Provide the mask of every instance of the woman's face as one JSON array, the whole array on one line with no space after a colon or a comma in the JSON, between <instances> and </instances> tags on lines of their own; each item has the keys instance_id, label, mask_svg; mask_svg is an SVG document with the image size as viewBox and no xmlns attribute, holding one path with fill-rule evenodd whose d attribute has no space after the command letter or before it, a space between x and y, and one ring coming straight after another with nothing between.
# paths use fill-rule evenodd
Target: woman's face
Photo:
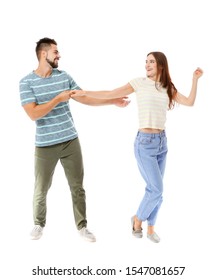
<instances>
[{"instance_id":1,"label":"woman's face","mask_svg":"<svg viewBox=\"0 0 216 280\"><path fill-rule=\"evenodd\" d=\"M147 57L146 62L145 69L146 67L146 76L151 79L155 81L156 81L157 73L157 63L153 55L151 54L150 53Z\"/></svg>"}]
</instances>

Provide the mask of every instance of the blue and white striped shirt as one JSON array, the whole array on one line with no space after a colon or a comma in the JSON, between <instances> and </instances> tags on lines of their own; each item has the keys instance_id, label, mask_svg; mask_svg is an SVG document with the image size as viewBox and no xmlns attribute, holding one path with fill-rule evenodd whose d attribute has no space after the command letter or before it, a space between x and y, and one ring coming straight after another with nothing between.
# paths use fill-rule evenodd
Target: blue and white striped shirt
<instances>
[{"instance_id":1,"label":"blue and white striped shirt","mask_svg":"<svg viewBox=\"0 0 216 280\"><path fill-rule=\"evenodd\" d=\"M81 89L72 78L72 77L65 72L57 69L53 69L52 73L49 77L45 78L40 77L33 72L32 72L20 80L20 97L22 106L26 104L34 102L37 104L41 104L46 103L62 92L66 90L75 89ZM69 105L69 101L59 103L56 107L45 116L37 120L36 121L36 126L35 145L39 147L49 146L71 140L77 138L77 133Z\"/></svg>"}]
</instances>

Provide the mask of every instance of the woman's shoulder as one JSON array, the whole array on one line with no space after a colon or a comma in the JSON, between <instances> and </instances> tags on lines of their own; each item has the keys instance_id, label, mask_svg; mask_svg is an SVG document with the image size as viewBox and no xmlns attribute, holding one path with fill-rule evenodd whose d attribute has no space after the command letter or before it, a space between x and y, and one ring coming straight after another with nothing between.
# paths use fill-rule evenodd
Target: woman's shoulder
<instances>
[{"instance_id":1,"label":"woman's shoulder","mask_svg":"<svg viewBox=\"0 0 216 280\"><path fill-rule=\"evenodd\" d=\"M151 84L151 80L150 80L146 77L138 77L133 79L130 81L130 85L131 84L141 87L139 86L144 86L149 84L150 82Z\"/></svg>"}]
</instances>

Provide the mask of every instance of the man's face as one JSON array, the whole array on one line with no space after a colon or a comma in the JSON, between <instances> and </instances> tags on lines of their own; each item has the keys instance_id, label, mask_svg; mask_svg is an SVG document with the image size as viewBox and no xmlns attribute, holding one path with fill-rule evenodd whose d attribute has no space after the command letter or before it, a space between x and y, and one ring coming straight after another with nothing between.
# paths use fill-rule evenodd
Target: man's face
<instances>
[{"instance_id":1,"label":"man's face","mask_svg":"<svg viewBox=\"0 0 216 280\"><path fill-rule=\"evenodd\" d=\"M58 60L60 59L60 55L56 45L52 44L51 43L51 48L46 52L47 56L46 54L46 60L49 65L53 68L58 68Z\"/></svg>"}]
</instances>

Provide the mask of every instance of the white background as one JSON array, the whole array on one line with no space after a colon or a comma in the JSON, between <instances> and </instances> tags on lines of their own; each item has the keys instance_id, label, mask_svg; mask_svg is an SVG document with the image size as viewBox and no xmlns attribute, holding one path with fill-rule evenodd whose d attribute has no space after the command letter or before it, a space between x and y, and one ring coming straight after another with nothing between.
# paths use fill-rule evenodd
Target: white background
<instances>
[{"instance_id":1,"label":"white background","mask_svg":"<svg viewBox=\"0 0 216 280\"><path fill-rule=\"evenodd\" d=\"M137 0L111 1L95 0L29 1L25 0L13 1L8 0L0 3L1 45L1 108L0 113L1 129L0 146L1 150L0 231L1 279L131 279L144 279L145 275L125 276L127 266L158 266L163 267L186 266L183 276L149 276L149 279L214 279L216 275L214 255L215 251L215 210L215 100L215 24L214 1L209 0L201 1ZM133 152L133 144L138 126L135 96L131 95L131 104L126 108L119 108L115 106L90 107L71 101L71 108L82 146L85 169L85 185L87 200L88 227L97 237L97 243L87 243L80 239L75 228L69 189L62 168L58 164L53 180L53 184L48 196L47 223L42 240L32 241L28 237L33 225L32 216L32 200L34 181L34 139L35 125L26 115L20 104L19 95L19 80L38 66L35 51L36 42L43 37L53 38L57 41L61 57L59 68L67 71L82 88L91 90L110 89L124 85L131 79L145 75L145 64L146 54L151 51L163 51L168 58L171 76L176 88L185 95L189 94L193 72L197 66L203 68L205 74L199 81L197 98L195 106L191 108L179 106L169 112L166 126L169 150L165 180L164 201L156 225L156 229L161 238L161 243L153 244L145 237L139 241L131 236L130 217L135 213L144 192L144 183L138 171ZM87 264L94 268L115 268L118 272L117 276L101 277L43 276L32 276L32 270L38 266L45 268L53 267L62 268L86 268Z\"/></svg>"}]
</instances>

